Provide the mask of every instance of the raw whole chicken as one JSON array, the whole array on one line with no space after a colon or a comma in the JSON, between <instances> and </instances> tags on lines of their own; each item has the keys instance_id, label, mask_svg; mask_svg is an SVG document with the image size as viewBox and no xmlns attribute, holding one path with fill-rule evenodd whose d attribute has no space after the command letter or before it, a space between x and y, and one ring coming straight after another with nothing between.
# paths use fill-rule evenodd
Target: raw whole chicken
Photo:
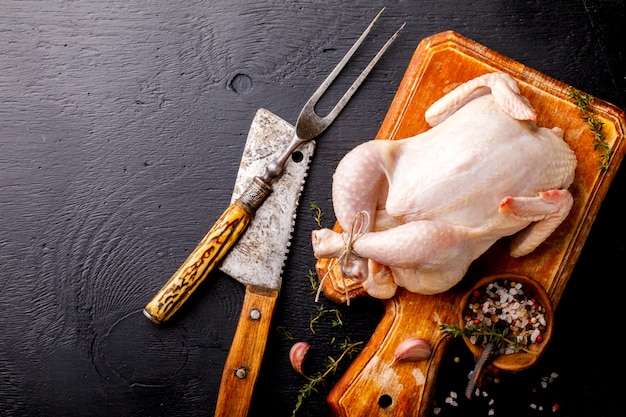
<instances>
[{"instance_id":1,"label":"raw whole chicken","mask_svg":"<svg viewBox=\"0 0 626 417\"><path fill-rule=\"evenodd\" d=\"M424 115L432 129L413 137L399 140L371 140L356 147L341 160L333 176L332 197L336 218L343 231L339 233L329 229L315 230L311 236L315 258L341 258L342 275L360 282L371 296L382 299L393 297L398 285L416 293L433 294L446 291L462 279L471 263L502 237L517 234L511 239L510 255L517 258L531 252L547 238L568 215L574 199L568 190L574 178L577 157L563 139L563 131L557 127L550 129L536 126L536 114L526 98L520 95L516 81L507 74L497 72L483 75L459 86L433 104Z\"/></svg>"}]
</instances>

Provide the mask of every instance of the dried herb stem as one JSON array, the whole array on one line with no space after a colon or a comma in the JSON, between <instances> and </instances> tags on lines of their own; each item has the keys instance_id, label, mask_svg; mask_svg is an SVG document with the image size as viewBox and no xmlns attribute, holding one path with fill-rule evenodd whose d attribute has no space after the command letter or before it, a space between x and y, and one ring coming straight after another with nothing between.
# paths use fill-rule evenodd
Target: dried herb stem
<instances>
[{"instance_id":1,"label":"dried herb stem","mask_svg":"<svg viewBox=\"0 0 626 417\"><path fill-rule=\"evenodd\" d=\"M599 120L597 115L589 109L594 98L590 95L582 92L570 86L567 88L567 92L570 98L577 106L581 114L581 118L587 122L591 131L594 136L594 150L600 154L598 162L600 170L605 171L609 166L610 159L613 153L602 131L604 123Z\"/></svg>"},{"instance_id":2,"label":"dried herb stem","mask_svg":"<svg viewBox=\"0 0 626 417\"><path fill-rule=\"evenodd\" d=\"M344 342L339 347L341 351L340 356L336 359L330 356L327 358L324 370L319 372L312 377L308 377L308 381L298 392L297 402L291 416L295 416L297 412L303 404L304 400L313 393L318 391L318 386L324 384L328 377L336 373L340 364L344 359L353 357L359 352L364 342L352 342L347 337Z\"/></svg>"},{"instance_id":3,"label":"dried herb stem","mask_svg":"<svg viewBox=\"0 0 626 417\"><path fill-rule=\"evenodd\" d=\"M294 340L294 338L291 332L284 326L279 326L276 328L276 332L281 336L283 340Z\"/></svg>"},{"instance_id":4,"label":"dried herb stem","mask_svg":"<svg viewBox=\"0 0 626 417\"><path fill-rule=\"evenodd\" d=\"M335 318L332 323L332 326L335 327L343 325L343 323L340 311L337 309L328 309L323 305L319 305L317 308L316 314L311 320L309 325L310 331L314 334L316 333L314 327L315 324L324 316L328 314L334 314Z\"/></svg>"},{"instance_id":5,"label":"dried herb stem","mask_svg":"<svg viewBox=\"0 0 626 417\"><path fill-rule=\"evenodd\" d=\"M506 338L508 327L502 331L488 327L483 324L462 328L459 326L452 326L448 324L441 324L439 329L450 334L455 337L475 337L478 344L482 345L493 344L496 349L505 344L512 346L517 351L532 352L524 347L522 342Z\"/></svg>"},{"instance_id":6,"label":"dried herb stem","mask_svg":"<svg viewBox=\"0 0 626 417\"><path fill-rule=\"evenodd\" d=\"M311 294L316 294L320 285L320 283L317 277L317 273L313 270L309 270L307 274L307 279L308 277L312 290Z\"/></svg>"},{"instance_id":7,"label":"dried herb stem","mask_svg":"<svg viewBox=\"0 0 626 417\"><path fill-rule=\"evenodd\" d=\"M314 218L319 228L323 228L322 223L322 221L324 214L321 208L318 204L314 202L310 202L310 210L314 212Z\"/></svg>"}]
</instances>

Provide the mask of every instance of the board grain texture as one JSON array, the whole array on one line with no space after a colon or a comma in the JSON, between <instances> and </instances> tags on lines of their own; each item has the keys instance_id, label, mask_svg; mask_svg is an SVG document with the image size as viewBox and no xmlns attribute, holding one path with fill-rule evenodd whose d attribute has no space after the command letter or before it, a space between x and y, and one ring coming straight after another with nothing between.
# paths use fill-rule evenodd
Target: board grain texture
<instances>
[{"instance_id":1,"label":"board grain texture","mask_svg":"<svg viewBox=\"0 0 626 417\"><path fill-rule=\"evenodd\" d=\"M320 104L320 110L335 102L379 47L405 21L407 26L333 125L319 139L299 207L292 247L249 416L290 416L306 379L291 370L287 355L294 341L305 340L312 345L305 369L311 374L321 370L328 355L337 358L342 340L368 341L385 313L383 303L363 297L349 306L337 305L324 297L316 304L307 273L315 268L309 233L318 226L309 206L312 201L321 207L326 228L334 224L330 188L335 165L351 148L377 135L417 45L431 35L451 30L539 72L621 108L626 108L625 7L621 0L501 1L276 1L92 1L45 2L0 0L0 363L0 416L201 416L214 414L222 371L236 327L245 288L216 270L170 323L155 327L140 311L178 267L228 205L250 123L259 108L266 108L293 124L302 105L382 6L387 10L349 67ZM618 342L622 300L616 285L622 277L626 247L623 191L626 179L621 168L613 179L559 301L551 344L537 365L487 384L488 397L450 404L451 392L462 393L474 358L462 342L451 344L441 363L432 400L438 415L504 415L623 416L621 377L624 371ZM303 402L298 416L330 416L325 397L349 365L343 361L340 371ZM334 309L340 312L342 325L337 326ZM327 313L311 324L322 307Z\"/></svg>"}]
</instances>

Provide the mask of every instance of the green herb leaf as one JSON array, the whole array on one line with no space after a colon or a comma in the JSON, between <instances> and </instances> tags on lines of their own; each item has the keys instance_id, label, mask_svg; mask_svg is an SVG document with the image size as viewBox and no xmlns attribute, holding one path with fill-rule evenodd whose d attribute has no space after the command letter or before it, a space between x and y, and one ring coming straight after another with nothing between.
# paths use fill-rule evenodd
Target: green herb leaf
<instances>
[{"instance_id":1,"label":"green herb leaf","mask_svg":"<svg viewBox=\"0 0 626 417\"><path fill-rule=\"evenodd\" d=\"M314 212L314 218L319 228L323 228L322 223L322 221L324 214L321 208L318 204L314 202L310 202L310 210Z\"/></svg>"},{"instance_id":2,"label":"green herb leaf","mask_svg":"<svg viewBox=\"0 0 626 417\"><path fill-rule=\"evenodd\" d=\"M297 401L291 416L295 417L298 411L303 404L305 399L309 397L313 392L318 392L317 387L321 385L324 385L328 377L335 374L338 370L341 363L344 359L349 358L358 353L361 349L364 342L352 342L347 337L340 347L341 353L337 360L330 356L327 359L324 370L319 372L309 379L298 392Z\"/></svg>"},{"instance_id":3,"label":"green herb leaf","mask_svg":"<svg viewBox=\"0 0 626 417\"><path fill-rule=\"evenodd\" d=\"M587 122L591 131L594 135L594 150L600 153L598 163L600 170L604 171L608 168L613 151L610 147L602 131L604 123L597 119L597 115L590 110L589 108L593 100L592 96L584 93L570 86L567 88L567 92L570 98L577 106L581 114L581 118Z\"/></svg>"}]
</instances>

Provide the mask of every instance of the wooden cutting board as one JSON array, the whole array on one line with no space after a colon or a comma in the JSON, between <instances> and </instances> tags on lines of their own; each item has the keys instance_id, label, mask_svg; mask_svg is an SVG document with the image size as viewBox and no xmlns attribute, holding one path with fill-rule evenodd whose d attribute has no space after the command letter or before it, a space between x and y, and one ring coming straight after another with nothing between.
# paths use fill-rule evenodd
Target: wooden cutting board
<instances>
[{"instance_id":1,"label":"wooden cutting board","mask_svg":"<svg viewBox=\"0 0 626 417\"><path fill-rule=\"evenodd\" d=\"M399 290L394 298L385 301L385 314L367 345L329 394L328 402L334 414L340 416L425 416L430 408L437 372L450 338L438 329L441 323L458 324L461 299L475 282L484 277L502 273L513 273L532 278L544 287L556 309L597 213L624 155L624 131L626 119L623 111L608 103L594 98L589 109L604 124L602 132L613 153L605 170L599 169L600 154L594 147L596 138L568 93L568 86L539 72L508 58L454 32L443 32L424 39L416 50L376 139L397 139L409 137L429 129L424 119L424 112L436 100L460 84L488 72L501 71L509 73L518 81L522 94L528 98L538 114L538 125L547 127L560 126L565 132L565 139L577 155L578 163L574 182L570 189L574 197L574 204L567 219L537 250L517 260L508 255L508 239L502 239L472 265L461 283L445 293L426 296ZM396 347L409 337L420 337L430 341L433 352L429 360L391 365ZM329 274L323 285L325 296L338 303L363 295L364 291L358 284L349 282L346 295L343 282L336 267ZM332 260L318 260L317 271L319 278L325 275Z\"/></svg>"}]
</instances>

